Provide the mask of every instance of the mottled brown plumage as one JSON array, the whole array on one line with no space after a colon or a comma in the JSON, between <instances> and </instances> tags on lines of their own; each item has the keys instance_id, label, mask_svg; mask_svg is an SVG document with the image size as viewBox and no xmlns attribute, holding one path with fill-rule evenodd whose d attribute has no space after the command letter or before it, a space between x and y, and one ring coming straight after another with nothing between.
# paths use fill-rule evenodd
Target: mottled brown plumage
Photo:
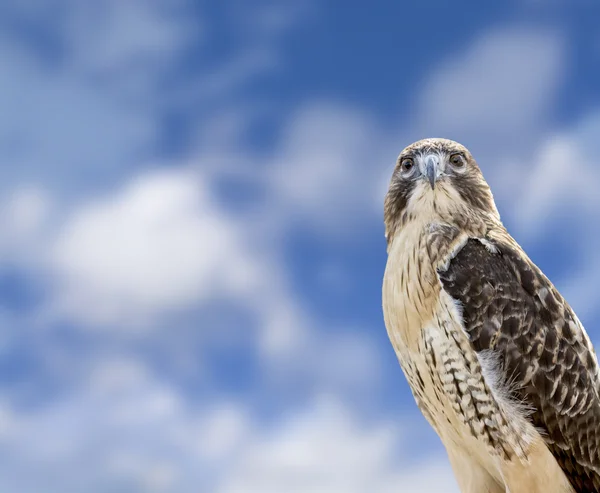
<instances>
[{"instance_id":1,"label":"mottled brown plumage","mask_svg":"<svg viewBox=\"0 0 600 493\"><path fill-rule=\"evenodd\" d=\"M533 424L545 432L546 442L577 492L600 492L600 411L598 365L592 347L573 311L551 283L509 237L489 240L498 252L491 252L477 240L471 239L450 263L448 270L439 273L444 289L463 306L464 327L476 352L490 350L497 354L503 371L513 390L515 397L529 405L533 411L531 417Z\"/></svg>"},{"instance_id":2,"label":"mottled brown plumage","mask_svg":"<svg viewBox=\"0 0 600 493\"><path fill-rule=\"evenodd\" d=\"M387 331L420 409L443 441L463 493L600 492L600 384L598 362L586 332L565 300L511 237L502 224L490 190L470 152L456 142L443 139L427 139L408 146L400 155L390 185L384 209L389 258L384 278L383 303Z\"/></svg>"}]
</instances>

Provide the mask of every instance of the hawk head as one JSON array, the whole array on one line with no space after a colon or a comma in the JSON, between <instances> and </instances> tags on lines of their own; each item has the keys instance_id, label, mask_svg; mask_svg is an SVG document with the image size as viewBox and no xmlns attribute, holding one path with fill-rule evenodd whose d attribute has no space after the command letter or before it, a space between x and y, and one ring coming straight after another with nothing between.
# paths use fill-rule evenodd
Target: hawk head
<instances>
[{"instance_id":1,"label":"hawk head","mask_svg":"<svg viewBox=\"0 0 600 493\"><path fill-rule=\"evenodd\" d=\"M392 239L396 231L409 221L416 219L433 222L439 221L463 227L470 220L492 220L499 221L499 216L491 191L471 153L463 145L450 140L438 138L430 138L415 142L404 149L399 155L385 200L384 217L388 242Z\"/></svg>"}]
</instances>

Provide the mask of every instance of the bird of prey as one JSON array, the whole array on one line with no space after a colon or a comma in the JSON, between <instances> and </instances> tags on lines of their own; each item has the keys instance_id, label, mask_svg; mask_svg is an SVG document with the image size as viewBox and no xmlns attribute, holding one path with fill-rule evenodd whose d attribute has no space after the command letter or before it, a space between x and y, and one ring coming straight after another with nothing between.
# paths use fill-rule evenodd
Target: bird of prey
<instances>
[{"instance_id":1,"label":"bird of prey","mask_svg":"<svg viewBox=\"0 0 600 493\"><path fill-rule=\"evenodd\" d=\"M473 156L463 145L447 139L424 139L406 147L399 156L385 200L384 213L388 256L382 289L383 309L387 332L419 408L445 446L456 479L462 493L600 493L600 376L596 354L585 330L568 303L503 226L491 192Z\"/></svg>"}]
</instances>

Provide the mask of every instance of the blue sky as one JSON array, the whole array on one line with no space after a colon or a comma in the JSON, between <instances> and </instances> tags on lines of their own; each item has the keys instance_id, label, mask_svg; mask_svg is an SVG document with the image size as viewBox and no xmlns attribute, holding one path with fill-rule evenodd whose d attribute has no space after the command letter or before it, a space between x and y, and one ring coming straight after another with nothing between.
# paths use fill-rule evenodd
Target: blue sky
<instances>
[{"instance_id":1,"label":"blue sky","mask_svg":"<svg viewBox=\"0 0 600 493\"><path fill-rule=\"evenodd\" d=\"M404 146L422 137L444 135L470 147L489 181L506 225L572 304L595 342L600 340L596 281L600 273L598 212L600 176L600 37L595 26L600 10L592 1L424 2L261 1L105 0L96 2L4 0L0 2L0 226L0 492L161 492L268 493L458 492L441 446L416 408L387 337L381 315L381 281L386 259L382 219L382 200L396 156Z\"/></svg>"}]
</instances>

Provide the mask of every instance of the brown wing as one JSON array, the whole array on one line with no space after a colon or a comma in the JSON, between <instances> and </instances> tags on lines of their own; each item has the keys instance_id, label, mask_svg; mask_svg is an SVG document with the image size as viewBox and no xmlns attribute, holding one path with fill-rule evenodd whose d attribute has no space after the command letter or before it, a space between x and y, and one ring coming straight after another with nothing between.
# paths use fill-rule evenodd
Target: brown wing
<instances>
[{"instance_id":1,"label":"brown wing","mask_svg":"<svg viewBox=\"0 0 600 493\"><path fill-rule=\"evenodd\" d=\"M600 410L598 364L594 351L584 330L571 308L545 276L510 239L506 241L490 240L492 248L485 247L478 239L469 239L466 245L450 263L448 269L438 273L443 286L447 293L462 304L465 328L476 351L493 350L499 357L505 377L513 384L515 396L534 409L531 419L533 424L544 431L548 446L578 493L600 492Z\"/></svg>"}]
</instances>

